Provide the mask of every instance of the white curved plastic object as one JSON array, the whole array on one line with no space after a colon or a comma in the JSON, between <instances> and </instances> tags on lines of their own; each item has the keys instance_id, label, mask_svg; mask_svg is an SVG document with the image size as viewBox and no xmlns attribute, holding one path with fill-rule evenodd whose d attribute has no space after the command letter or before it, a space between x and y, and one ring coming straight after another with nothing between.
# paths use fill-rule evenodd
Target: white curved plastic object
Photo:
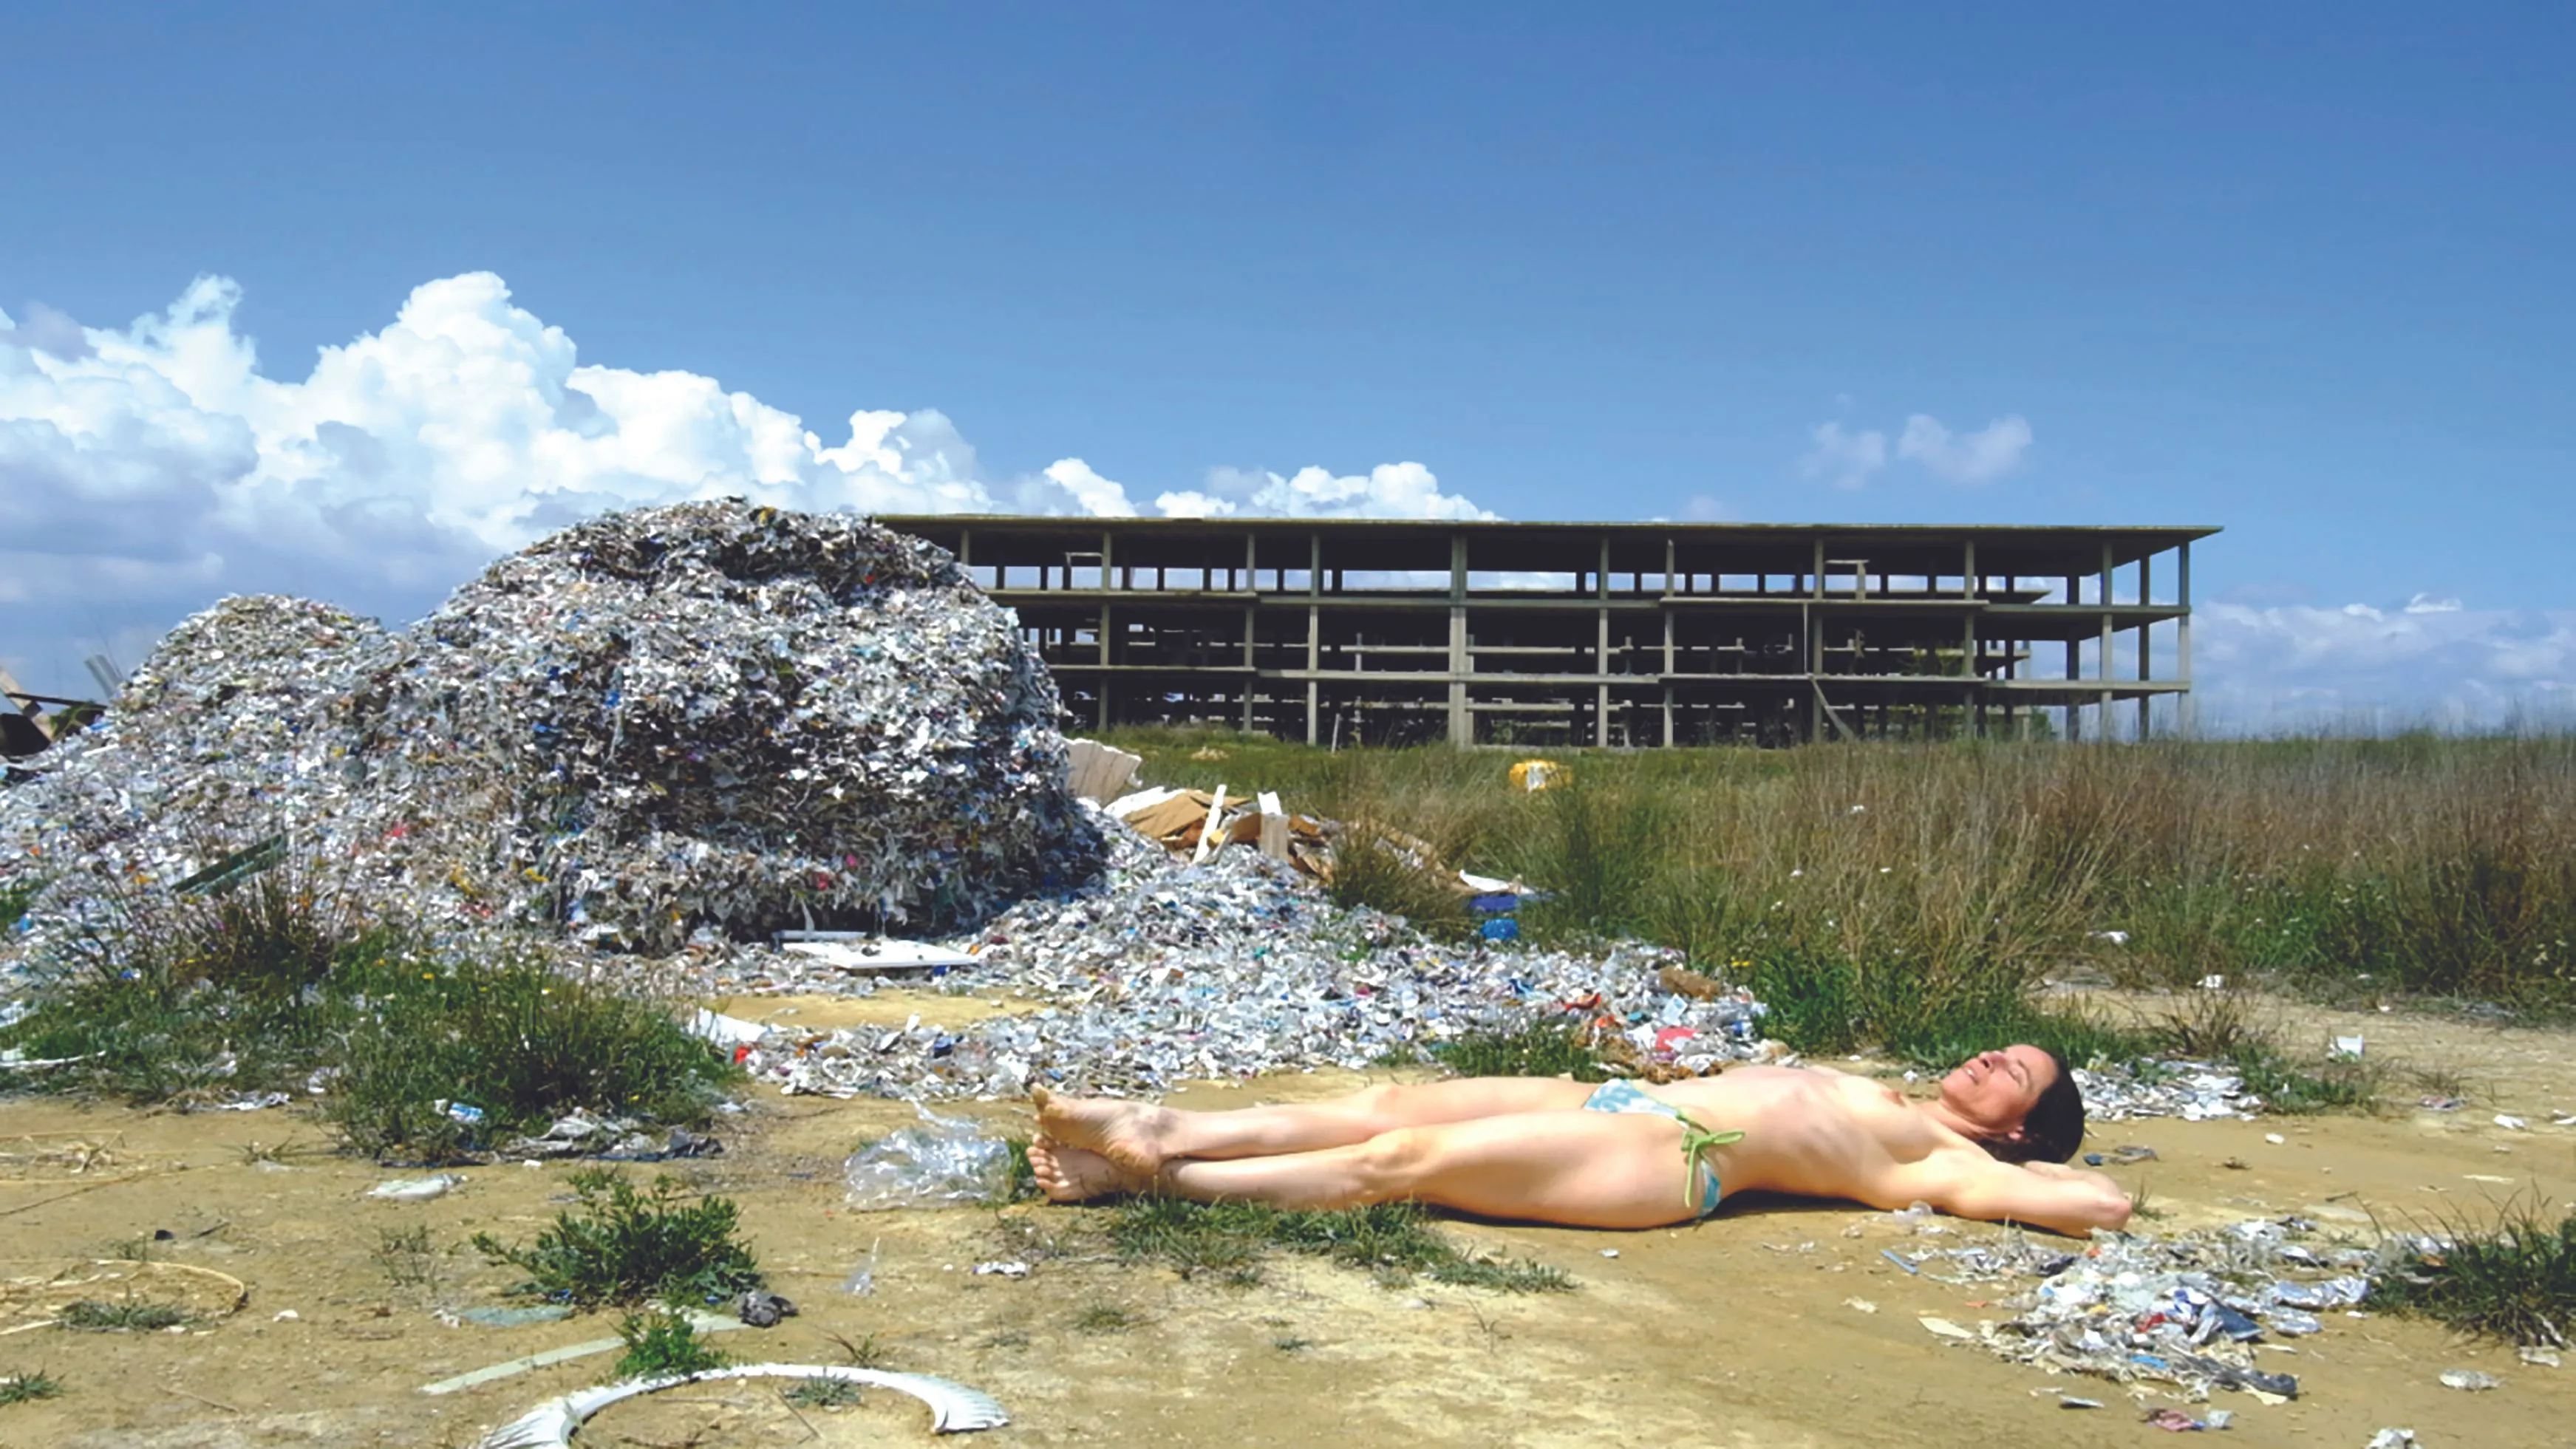
<instances>
[{"instance_id":1,"label":"white curved plastic object","mask_svg":"<svg viewBox=\"0 0 2576 1449\"><path fill-rule=\"evenodd\" d=\"M933 1376L837 1366L774 1363L725 1367L686 1375L634 1380L579 1391L551 1400L483 1438L476 1449L569 1449L574 1435L585 1421L613 1403L693 1382L752 1378L825 1379L894 1389L920 1399L932 1408L934 1433L963 1432L1003 1426L1009 1418L998 1402L982 1392Z\"/></svg>"}]
</instances>

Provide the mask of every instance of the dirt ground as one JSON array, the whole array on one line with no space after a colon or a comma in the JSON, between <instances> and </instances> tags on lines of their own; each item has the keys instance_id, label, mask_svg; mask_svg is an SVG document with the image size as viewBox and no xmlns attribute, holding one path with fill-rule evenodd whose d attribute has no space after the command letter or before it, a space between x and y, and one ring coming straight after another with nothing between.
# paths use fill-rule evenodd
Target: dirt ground
<instances>
[{"instance_id":1,"label":"dirt ground","mask_svg":"<svg viewBox=\"0 0 2576 1449\"><path fill-rule=\"evenodd\" d=\"M1845 1206L1739 1200L1698 1228L1622 1235L1461 1221L1459 1239L1567 1268L1581 1283L1573 1294L1515 1298L1433 1285L1390 1291L1351 1271L1282 1261L1259 1287L1229 1288L1111 1261L1085 1240L1085 1209L1044 1206L857 1214L845 1208L840 1163L857 1142L913 1120L903 1104L759 1095L724 1128L726 1155L671 1168L694 1186L735 1196L764 1266L804 1312L774 1330L727 1333L716 1342L742 1360L842 1362L847 1345L993 1393L1013 1415L991 1444L1944 1446L2003 1441L2089 1445L2162 1442L2141 1414L2173 1397L2013 1366L1927 1333L1918 1314L1973 1323L2001 1315L1959 1289L1901 1274L1878 1251L1911 1239L1881 1216ZM64 1383L61 1397L0 1408L0 1446L159 1449L371 1444L463 1446L546 1397L600 1380L610 1358L586 1357L440 1397L422 1385L525 1354L614 1335L610 1317L498 1328L443 1323L438 1310L495 1304L511 1277L463 1247L476 1230L525 1240L562 1202L566 1166L467 1168L463 1187L426 1204L366 1200L367 1188L399 1173L332 1153L320 1127L281 1111L179 1116L16 1097L0 1108L0 1281L142 1258L218 1271L248 1286L247 1306L207 1326L153 1334L0 1333L0 1375L41 1368ZM2365 1032L2372 1058L2458 1079L2469 1105L2448 1114L2417 1109L2417 1079L2393 1069L2384 1115L2101 1125L2088 1147L2147 1144L2159 1159L2114 1174L2147 1192L2155 1232L2296 1212L2365 1238L2379 1221L2477 1212L2514 1193L2576 1200L2576 1128L2550 1126L2551 1113L2576 1110L2576 1037L2437 1018L2281 1009L2287 1040ZM2428 1447L2576 1445L2576 1369L2544 1369L2420 1322L2330 1314L2324 1333L2263 1353L2264 1366L2299 1376L2302 1396L2277 1406L2222 1391L2239 1445L2363 1445L2380 1426L2411 1426ZM878 1392L853 1409L788 1408L772 1386L730 1385L681 1391L604 1412L578 1442L651 1448L904 1443L927 1438L927 1414L911 1400ZM935 1020L994 1007L893 993L862 1003L727 1003L742 1013ZM1361 1084L1341 1073L1190 1089L1173 1100L1195 1108L1312 1098ZM436 1246L430 1283L396 1283L380 1260L384 1234L418 1226ZM2439 1386L2436 1375L2455 1366L2492 1372L2505 1386L2475 1395ZM966 1110L1025 1131L1021 1107L986 1103ZM1027 1260L1026 1279L974 1275L977 1262ZM862 1297L843 1285L874 1251L874 1289ZM2105 1400L2102 1410L2061 1410L2061 1391Z\"/></svg>"}]
</instances>

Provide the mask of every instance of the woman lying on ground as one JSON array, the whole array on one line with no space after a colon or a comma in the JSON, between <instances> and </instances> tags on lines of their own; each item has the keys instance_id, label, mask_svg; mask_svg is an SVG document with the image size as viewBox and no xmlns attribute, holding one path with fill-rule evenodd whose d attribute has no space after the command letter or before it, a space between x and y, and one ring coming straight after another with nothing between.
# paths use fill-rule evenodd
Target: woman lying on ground
<instances>
[{"instance_id":1,"label":"woman lying on ground","mask_svg":"<svg viewBox=\"0 0 2576 1449\"><path fill-rule=\"evenodd\" d=\"M1880 1082L1816 1068L1747 1067L1650 1089L1619 1080L1594 1086L1562 1078L1478 1078L1376 1087L1321 1103L1200 1112L1111 1099L1036 1095L1041 1133L1028 1154L1041 1187L1060 1203L1136 1191L1318 1210L1408 1199L1487 1217L1611 1229L1640 1229L1693 1221L1715 1210L1721 1194L1757 1190L1846 1200L1892 1210L1920 1200L1955 1216L2021 1223L2073 1234L2126 1225L2132 1203L2108 1176L2066 1167L2084 1133L2084 1105L2063 1059L2030 1045L1981 1053L1942 1078L1937 1100L1911 1101Z\"/></svg>"}]
</instances>

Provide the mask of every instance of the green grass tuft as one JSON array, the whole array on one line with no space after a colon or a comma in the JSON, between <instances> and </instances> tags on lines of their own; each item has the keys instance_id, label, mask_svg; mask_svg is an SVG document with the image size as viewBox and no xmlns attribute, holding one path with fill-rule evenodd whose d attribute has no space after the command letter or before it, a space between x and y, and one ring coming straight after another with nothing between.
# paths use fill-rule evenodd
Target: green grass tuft
<instances>
[{"instance_id":1,"label":"green grass tuft","mask_svg":"<svg viewBox=\"0 0 2576 1449\"><path fill-rule=\"evenodd\" d=\"M669 1004L566 978L534 960L440 966L408 962L371 982L380 992L342 1037L336 1056L341 1070L322 1109L353 1148L370 1154L436 1161L515 1134L538 1132L574 1106L671 1125L700 1126L710 1117L720 1086L739 1075L719 1053L681 1028ZM479 1123L460 1122L436 1103L467 1103L483 1113Z\"/></svg>"},{"instance_id":2,"label":"green grass tuft","mask_svg":"<svg viewBox=\"0 0 2576 1449\"><path fill-rule=\"evenodd\" d=\"M33 1370L0 1376L0 1406L58 1397L65 1390L62 1382L41 1370Z\"/></svg>"},{"instance_id":3,"label":"green grass tuft","mask_svg":"<svg viewBox=\"0 0 2576 1449\"><path fill-rule=\"evenodd\" d=\"M799 1380L784 1390L781 1396L785 1402L794 1407L828 1410L839 1410L855 1406L861 1402L862 1394L859 1385L839 1379L821 1378Z\"/></svg>"},{"instance_id":4,"label":"green grass tuft","mask_svg":"<svg viewBox=\"0 0 2576 1449\"><path fill-rule=\"evenodd\" d=\"M1199 1203L1166 1196L1130 1199L1115 1210L1109 1230L1113 1246L1123 1259L1166 1263L1187 1277L1208 1273L1237 1284L1257 1281L1260 1260L1272 1251L1314 1256L1402 1283L1422 1274L1440 1282L1516 1293L1570 1290L1574 1281L1561 1270L1530 1262L1493 1260L1466 1254L1437 1229L1426 1211L1416 1203L1392 1203L1330 1211L1286 1210L1241 1202Z\"/></svg>"},{"instance_id":5,"label":"green grass tuft","mask_svg":"<svg viewBox=\"0 0 2576 1449\"><path fill-rule=\"evenodd\" d=\"M657 1178L649 1192L640 1191L624 1175L608 1169L587 1169L570 1175L580 1211L564 1211L526 1249L504 1245L488 1233L475 1235L472 1245L492 1262L511 1264L530 1276L520 1291L585 1308L662 1301L692 1303L726 1297L760 1286L765 1281L749 1248L735 1238L739 1209L731 1200L712 1196L686 1203L683 1185L667 1176Z\"/></svg>"},{"instance_id":6,"label":"green grass tuft","mask_svg":"<svg viewBox=\"0 0 2576 1449\"><path fill-rule=\"evenodd\" d=\"M58 1325L67 1329L90 1332L154 1332L184 1325L192 1321L190 1313L173 1305L130 1299L107 1301L83 1299L67 1304L57 1316Z\"/></svg>"},{"instance_id":7,"label":"green grass tuft","mask_svg":"<svg viewBox=\"0 0 2576 1449\"><path fill-rule=\"evenodd\" d=\"M1573 1076L1577 1081L1598 1082L1608 1078L1601 1054L1587 1043L1579 1028L1547 1022L1534 1022L1514 1030L1476 1032L1428 1047L1431 1058L1458 1076Z\"/></svg>"},{"instance_id":8,"label":"green grass tuft","mask_svg":"<svg viewBox=\"0 0 2576 1449\"><path fill-rule=\"evenodd\" d=\"M682 1376L727 1366L731 1360L700 1337L686 1315L665 1309L625 1315L617 1329L626 1349L609 1371L609 1382Z\"/></svg>"},{"instance_id":9,"label":"green grass tuft","mask_svg":"<svg viewBox=\"0 0 2576 1449\"><path fill-rule=\"evenodd\" d=\"M2506 1205L2493 1225L2475 1230L2462 1223L2444 1223L2448 1245L2434 1250L2411 1244L2400 1249L2397 1263L2378 1274L2370 1298L2372 1305L2435 1320L2459 1331L2491 1336L2526 1345L2570 1346L2567 1334L2576 1326L2576 1213L2549 1224L2539 1203L2526 1206Z\"/></svg>"},{"instance_id":10,"label":"green grass tuft","mask_svg":"<svg viewBox=\"0 0 2576 1449\"><path fill-rule=\"evenodd\" d=\"M0 1033L0 1045L70 1064L24 1076L37 1089L94 1091L142 1103L301 1087L318 1070L332 1083L322 1111L352 1147L378 1156L449 1160L519 1133L537 1132L575 1107L673 1125L701 1126L733 1068L675 1021L671 1004L563 977L535 958L488 962L447 960L408 934L364 920L299 885L283 866L218 895L119 904L119 922L92 941L87 955L38 997L35 1011ZM463 1102L481 1111L479 1122L462 1121L438 1105Z\"/></svg>"}]
</instances>

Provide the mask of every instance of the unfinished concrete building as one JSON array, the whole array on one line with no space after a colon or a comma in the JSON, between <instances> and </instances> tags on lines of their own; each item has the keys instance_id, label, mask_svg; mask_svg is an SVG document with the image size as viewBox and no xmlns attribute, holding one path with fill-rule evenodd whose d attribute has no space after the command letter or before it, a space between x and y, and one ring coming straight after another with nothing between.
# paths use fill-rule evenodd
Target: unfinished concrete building
<instances>
[{"instance_id":1,"label":"unfinished concrete building","mask_svg":"<svg viewBox=\"0 0 2576 1449\"><path fill-rule=\"evenodd\" d=\"M1057 678L1071 726L1212 723L1316 743L1554 744L1629 747L1990 733L2136 737L2189 727L2191 543L2219 531L2208 527L1946 527L898 516L877 521L951 549L996 601L1011 609Z\"/></svg>"}]
</instances>

